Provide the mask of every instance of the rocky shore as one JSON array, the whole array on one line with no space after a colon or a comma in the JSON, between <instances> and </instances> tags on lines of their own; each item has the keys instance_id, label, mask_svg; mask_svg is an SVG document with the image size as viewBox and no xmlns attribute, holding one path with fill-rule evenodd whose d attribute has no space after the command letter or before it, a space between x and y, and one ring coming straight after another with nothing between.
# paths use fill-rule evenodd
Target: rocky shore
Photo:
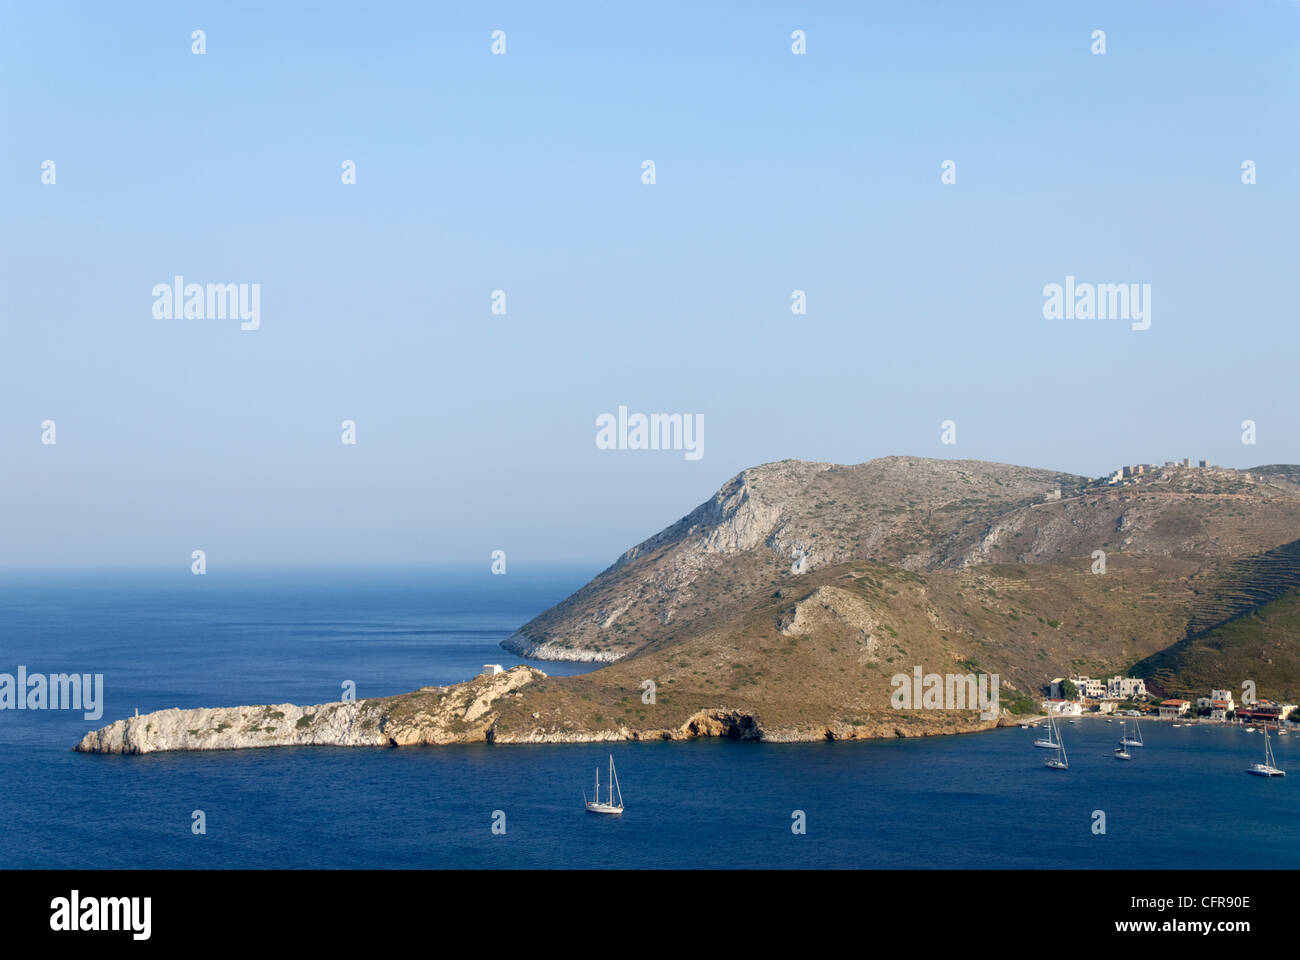
<instances>
[{"instance_id":1,"label":"rocky shore","mask_svg":"<svg viewBox=\"0 0 1300 960\"><path fill-rule=\"evenodd\" d=\"M669 726L596 723L589 718L568 719L550 710L546 719L527 702L530 689L548 677L543 672L522 664L502 673L443 687L428 687L400 696L302 706L291 704L190 709L168 709L123 719L86 734L74 749L85 753L140 754L159 752L241 749L293 746L398 746L467 743L570 743L651 740L686 740L705 737L771 742L800 742L873 739L934 735L990 729L998 724L972 715L957 726L912 714L882 717L880 721L783 724L768 728L753 711L724 706L695 710ZM508 726L501 723L503 715L511 717Z\"/></svg>"},{"instance_id":2,"label":"rocky shore","mask_svg":"<svg viewBox=\"0 0 1300 960\"><path fill-rule=\"evenodd\" d=\"M596 650L574 647L553 641L535 639L523 630L518 630L501 642L501 647L522 658L551 661L606 663L618 659L623 653L613 650Z\"/></svg>"}]
</instances>

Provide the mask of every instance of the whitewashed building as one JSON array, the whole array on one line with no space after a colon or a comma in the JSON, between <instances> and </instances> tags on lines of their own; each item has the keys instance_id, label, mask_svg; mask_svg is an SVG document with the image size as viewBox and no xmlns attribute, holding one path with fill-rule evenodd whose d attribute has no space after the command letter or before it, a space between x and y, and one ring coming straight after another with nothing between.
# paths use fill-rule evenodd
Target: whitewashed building
<instances>
[{"instance_id":1,"label":"whitewashed building","mask_svg":"<svg viewBox=\"0 0 1300 960\"><path fill-rule=\"evenodd\" d=\"M1124 700L1148 696L1144 679L1116 676L1106 682L1106 695L1108 699Z\"/></svg>"},{"instance_id":2,"label":"whitewashed building","mask_svg":"<svg viewBox=\"0 0 1300 960\"><path fill-rule=\"evenodd\" d=\"M1040 705L1045 714L1060 716L1072 716L1077 717L1082 715L1082 704L1078 701L1074 701L1059 699L1048 699Z\"/></svg>"},{"instance_id":3,"label":"whitewashed building","mask_svg":"<svg viewBox=\"0 0 1300 960\"><path fill-rule=\"evenodd\" d=\"M1071 678L1079 694L1089 699L1105 699L1107 692L1107 682L1103 679L1080 676Z\"/></svg>"},{"instance_id":4,"label":"whitewashed building","mask_svg":"<svg viewBox=\"0 0 1300 960\"><path fill-rule=\"evenodd\" d=\"M1210 696L1197 698L1196 705L1198 709L1210 708L1211 710L1221 707L1230 712L1234 710L1236 706L1232 695L1232 691L1224 689L1216 689L1211 691Z\"/></svg>"}]
</instances>

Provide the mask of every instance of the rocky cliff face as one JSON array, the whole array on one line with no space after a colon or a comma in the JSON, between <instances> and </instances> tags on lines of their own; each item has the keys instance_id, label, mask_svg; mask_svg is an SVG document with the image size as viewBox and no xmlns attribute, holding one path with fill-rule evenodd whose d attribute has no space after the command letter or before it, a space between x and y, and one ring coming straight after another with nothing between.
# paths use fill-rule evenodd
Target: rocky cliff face
<instances>
[{"instance_id":1,"label":"rocky cliff face","mask_svg":"<svg viewBox=\"0 0 1300 960\"><path fill-rule=\"evenodd\" d=\"M788 577L855 560L881 563L919 572L1003 563L1060 564L1091 556L1095 550L1193 565L1206 571L1215 563L1273 548L1300 537L1300 485L1288 467L1261 468L1247 481L1245 472L1172 468L1145 476L1140 484L1118 488L1079 476L1001 464L891 457L853 466L785 461L745 470L679 522L632 548L581 590L520 628L503 646L516 653L534 658L609 662L650 646L744 614Z\"/></svg>"},{"instance_id":2,"label":"rocky cliff face","mask_svg":"<svg viewBox=\"0 0 1300 960\"><path fill-rule=\"evenodd\" d=\"M669 635L706 608L713 614L737 612L783 574L805 574L819 567L859 559L874 559L922 568L954 561L985 527L971 528L971 513L1007 510L1042 499L1052 489L1082 485L1084 478L1005 465L895 457L849 466L788 460L744 470L679 522L625 552L613 565L570 598L526 624L502 645L519 655L545 659L610 662L659 637Z\"/></svg>"}]
</instances>

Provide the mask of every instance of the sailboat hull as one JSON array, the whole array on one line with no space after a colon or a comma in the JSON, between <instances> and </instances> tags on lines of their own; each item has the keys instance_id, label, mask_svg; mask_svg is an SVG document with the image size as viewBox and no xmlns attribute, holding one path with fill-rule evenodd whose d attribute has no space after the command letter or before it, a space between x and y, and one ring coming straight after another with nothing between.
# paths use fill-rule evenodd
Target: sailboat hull
<instances>
[{"instance_id":1,"label":"sailboat hull","mask_svg":"<svg viewBox=\"0 0 1300 960\"><path fill-rule=\"evenodd\" d=\"M1034 740L1034 746L1040 748L1056 750L1058 748L1058 744L1054 742L1038 739Z\"/></svg>"},{"instance_id":2,"label":"sailboat hull","mask_svg":"<svg viewBox=\"0 0 1300 960\"><path fill-rule=\"evenodd\" d=\"M609 758L609 771L608 796L605 802L600 802L599 768L597 768L595 783L595 792L592 800L587 800L584 793L584 800L586 811L592 813L610 815L621 815L624 808L613 760L612 753Z\"/></svg>"},{"instance_id":3,"label":"sailboat hull","mask_svg":"<svg viewBox=\"0 0 1300 960\"><path fill-rule=\"evenodd\" d=\"M1265 761L1261 763L1254 763L1244 771L1253 775L1265 777L1286 776L1285 771L1275 766L1275 760L1268 737L1268 728L1264 726L1265 740Z\"/></svg>"}]
</instances>

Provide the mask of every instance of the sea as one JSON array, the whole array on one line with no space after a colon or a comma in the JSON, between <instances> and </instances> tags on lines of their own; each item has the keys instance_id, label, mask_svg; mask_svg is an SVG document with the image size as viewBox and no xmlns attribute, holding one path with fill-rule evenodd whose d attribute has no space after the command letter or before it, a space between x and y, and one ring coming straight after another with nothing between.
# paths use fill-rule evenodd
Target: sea
<instances>
[{"instance_id":1,"label":"sea","mask_svg":"<svg viewBox=\"0 0 1300 960\"><path fill-rule=\"evenodd\" d=\"M350 682L361 699L469 679L487 663L523 663L498 645L514 629L585 582L596 570L558 569L532 573L434 570L250 571L219 576L156 571L1 574L0 579L0 672L104 674L104 717L87 721L79 711L0 711L0 868L48 868L886 868L1300 868L1300 736L1275 738L1276 760L1292 777L1264 779L1243 772L1263 755L1262 736L1235 728L1144 723L1145 745L1126 763L1110 756L1120 726L1089 717L1062 726L1070 770L1049 771L1030 731L1016 727L978 734L868 742L777 744L724 741L365 748L308 747L123 756L78 754L71 749L84 733L119 718L163 708L336 701ZM604 782L612 753L627 809L621 817L589 815L581 803L599 767ZM592 665L536 662L548 674L572 674Z\"/></svg>"}]
</instances>

